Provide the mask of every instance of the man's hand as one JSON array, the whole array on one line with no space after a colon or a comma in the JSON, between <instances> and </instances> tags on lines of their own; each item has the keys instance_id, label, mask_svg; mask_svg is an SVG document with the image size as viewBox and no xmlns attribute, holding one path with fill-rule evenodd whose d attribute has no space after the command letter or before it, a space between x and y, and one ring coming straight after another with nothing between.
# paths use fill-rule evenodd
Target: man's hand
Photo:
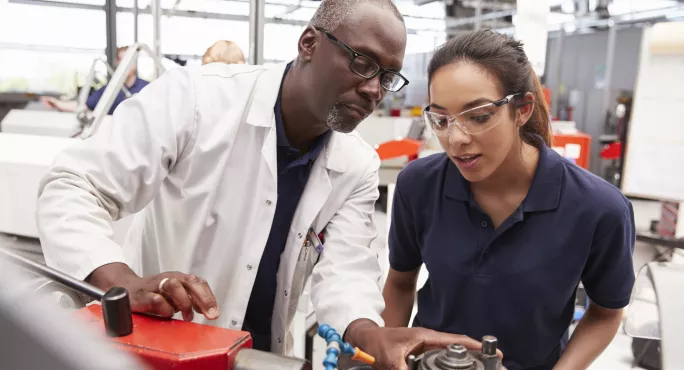
<instances>
[{"instance_id":1,"label":"man's hand","mask_svg":"<svg viewBox=\"0 0 684 370\"><path fill-rule=\"evenodd\" d=\"M381 328L371 321L363 319L354 321L345 332L345 340L358 347L376 358L376 362L373 368L387 370L408 370L407 357L412 354L416 355L434 349L442 349L451 344L460 344L471 350L481 350L481 343L467 336L443 333L423 328Z\"/></svg>"},{"instance_id":2,"label":"man's hand","mask_svg":"<svg viewBox=\"0 0 684 370\"><path fill-rule=\"evenodd\" d=\"M148 313L170 318L177 312L182 312L183 319L191 322L195 316L193 310L204 315L209 320L217 319L220 314L216 299L206 281L196 276L177 272L167 272L147 277L138 277L127 265L120 263L112 263L100 267L92 272L86 280L101 289L107 290L115 286L126 288L129 292L131 307L134 312Z\"/></svg>"}]
</instances>

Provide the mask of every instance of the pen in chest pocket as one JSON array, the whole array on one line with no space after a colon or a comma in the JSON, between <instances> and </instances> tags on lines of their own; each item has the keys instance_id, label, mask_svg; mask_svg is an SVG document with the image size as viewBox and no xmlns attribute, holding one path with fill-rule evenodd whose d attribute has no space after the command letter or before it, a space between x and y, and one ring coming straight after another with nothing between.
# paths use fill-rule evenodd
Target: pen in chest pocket
<instances>
[{"instance_id":1,"label":"pen in chest pocket","mask_svg":"<svg viewBox=\"0 0 684 370\"><path fill-rule=\"evenodd\" d=\"M319 255L323 250L323 243L320 236L316 234L312 227L310 228L307 233L305 241L301 251L299 255L299 261L307 261L310 255L314 250Z\"/></svg>"},{"instance_id":2,"label":"pen in chest pocket","mask_svg":"<svg viewBox=\"0 0 684 370\"><path fill-rule=\"evenodd\" d=\"M307 238L311 243L311 245L318 254L322 253L323 249L322 233L317 235L313 229L314 228L310 228L307 234Z\"/></svg>"}]
</instances>

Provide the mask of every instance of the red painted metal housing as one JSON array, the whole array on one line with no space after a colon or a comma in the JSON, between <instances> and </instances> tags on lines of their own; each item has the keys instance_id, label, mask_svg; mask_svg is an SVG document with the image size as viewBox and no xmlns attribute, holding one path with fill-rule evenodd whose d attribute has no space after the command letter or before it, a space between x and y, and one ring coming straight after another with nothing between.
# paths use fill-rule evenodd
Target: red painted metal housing
<instances>
[{"instance_id":1,"label":"red painted metal housing","mask_svg":"<svg viewBox=\"0 0 684 370\"><path fill-rule=\"evenodd\" d=\"M133 333L127 336L109 339L123 350L132 354L139 358L152 369L157 370L173 369L178 370L231 370L235 356L240 349L252 347L252 340L249 333L225 329L216 327L140 314L133 314ZM97 304L92 304L80 310L86 321L101 329L102 335L106 335L104 325L101 306Z\"/></svg>"}]
</instances>

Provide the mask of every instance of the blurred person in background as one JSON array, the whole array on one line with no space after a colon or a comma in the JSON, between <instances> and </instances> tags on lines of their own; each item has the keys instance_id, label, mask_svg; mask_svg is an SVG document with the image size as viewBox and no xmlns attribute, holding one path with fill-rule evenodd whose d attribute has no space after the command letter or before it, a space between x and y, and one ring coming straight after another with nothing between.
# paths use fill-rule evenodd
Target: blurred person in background
<instances>
[{"instance_id":1,"label":"blurred person in background","mask_svg":"<svg viewBox=\"0 0 684 370\"><path fill-rule=\"evenodd\" d=\"M203 65L211 63L218 62L229 64L245 64L245 58L243 52L237 44L231 41L225 40L221 40L216 42L210 47L207 49L202 58L202 63Z\"/></svg>"},{"instance_id":2,"label":"blurred person in background","mask_svg":"<svg viewBox=\"0 0 684 370\"><path fill-rule=\"evenodd\" d=\"M76 112L79 103L75 100L64 101L53 97L42 97L41 100L47 107L64 112ZM149 82L138 77L137 70L137 65L134 65L129 72L124 85L132 95L139 93ZM107 86L105 85L90 94L86 102L87 109L93 111L101 98ZM114 110L127 98L122 90L118 94L108 113L109 115L113 114ZM128 49L128 45L117 49L116 65L115 68L119 66L125 55Z\"/></svg>"}]
</instances>

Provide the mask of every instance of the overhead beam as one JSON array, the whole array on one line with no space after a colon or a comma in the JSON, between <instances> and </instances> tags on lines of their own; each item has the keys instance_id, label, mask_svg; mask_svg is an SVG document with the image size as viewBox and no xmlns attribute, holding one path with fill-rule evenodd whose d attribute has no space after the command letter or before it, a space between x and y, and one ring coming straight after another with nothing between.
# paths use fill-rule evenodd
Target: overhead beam
<instances>
[{"instance_id":1,"label":"overhead beam","mask_svg":"<svg viewBox=\"0 0 684 370\"><path fill-rule=\"evenodd\" d=\"M486 13L479 16L470 17L464 18L446 18L445 23L447 29L460 27L462 26L474 24L480 21L496 19L514 15L516 11L515 12L515 9L500 11Z\"/></svg>"}]
</instances>

